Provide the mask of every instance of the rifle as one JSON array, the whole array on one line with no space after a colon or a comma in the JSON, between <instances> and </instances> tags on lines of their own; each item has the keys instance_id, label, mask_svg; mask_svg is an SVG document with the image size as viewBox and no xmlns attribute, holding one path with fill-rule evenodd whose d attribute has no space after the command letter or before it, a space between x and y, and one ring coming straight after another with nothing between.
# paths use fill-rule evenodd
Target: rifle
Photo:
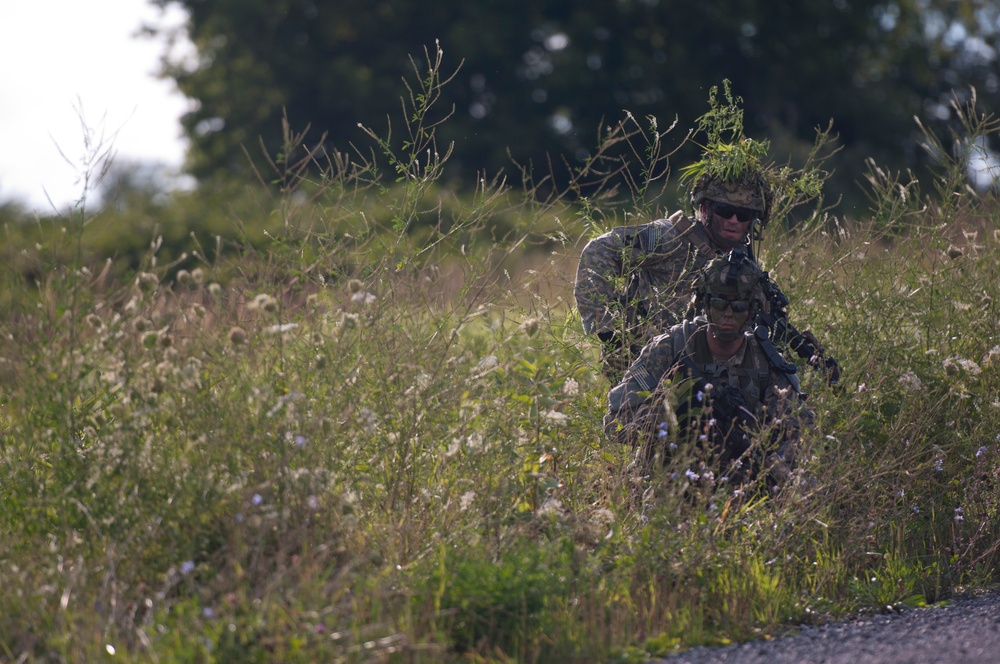
<instances>
[{"instance_id":1,"label":"rifle","mask_svg":"<svg viewBox=\"0 0 1000 664\"><path fill-rule=\"evenodd\" d=\"M763 272L764 278L762 284L770 306L770 311L760 313L757 318L756 336L761 339L763 335L775 343L792 350L800 357L806 359L808 364L817 370L824 371L829 385L836 385L840 377L839 363L832 357L826 356L818 340L811 332L800 333L788 320L786 308L789 304L789 299L769 277L768 272Z\"/></svg>"}]
</instances>

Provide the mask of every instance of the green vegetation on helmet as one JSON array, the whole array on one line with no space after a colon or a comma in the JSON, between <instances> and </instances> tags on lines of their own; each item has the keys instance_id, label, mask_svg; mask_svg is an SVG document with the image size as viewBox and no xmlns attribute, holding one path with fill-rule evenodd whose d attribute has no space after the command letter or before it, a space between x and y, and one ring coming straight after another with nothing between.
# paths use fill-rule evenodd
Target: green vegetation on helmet
<instances>
[{"instance_id":1,"label":"green vegetation on helmet","mask_svg":"<svg viewBox=\"0 0 1000 664\"><path fill-rule=\"evenodd\" d=\"M698 119L697 131L707 136L701 159L681 169L681 183L693 182L690 191L691 206L695 209L705 200L760 210L762 227L769 220L774 200L773 187L767 176L768 169L762 163L769 148L769 142L751 139L743 136L743 121L742 98L732 96L729 80L723 80L724 105L718 99L718 86L711 87L709 99L710 110Z\"/></svg>"},{"instance_id":2,"label":"green vegetation on helmet","mask_svg":"<svg viewBox=\"0 0 1000 664\"><path fill-rule=\"evenodd\" d=\"M720 297L733 300L749 300L756 305L752 310L759 311L766 305L764 286L765 275L756 264L739 248L726 255L712 259L697 276L694 283L694 289L699 308L703 305L707 297Z\"/></svg>"}]
</instances>

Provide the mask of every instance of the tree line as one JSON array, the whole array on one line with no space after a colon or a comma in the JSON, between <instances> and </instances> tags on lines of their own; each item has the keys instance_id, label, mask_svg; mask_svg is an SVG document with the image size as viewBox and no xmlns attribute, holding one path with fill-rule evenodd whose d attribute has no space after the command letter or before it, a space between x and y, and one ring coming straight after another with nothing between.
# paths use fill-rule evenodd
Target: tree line
<instances>
[{"instance_id":1,"label":"tree line","mask_svg":"<svg viewBox=\"0 0 1000 664\"><path fill-rule=\"evenodd\" d=\"M248 159L282 151L282 117L294 129L310 128L330 147L345 151L368 143L359 123L388 135L390 117L399 120L405 79L411 79L427 51L439 43L454 76L443 89L435 111L449 118L437 129L439 144L455 144L447 174L460 187L481 172L495 173L516 164L542 169L554 160L582 160L593 150L601 127L620 121L626 114L687 128L705 111L709 89L726 79L744 102L747 135L771 140L775 159L793 159L810 145L817 129L831 123L842 150L829 162L836 172L829 185L842 193L854 186L866 156L889 168L918 170L929 156L921 149L916 116L937 130L961 130L948 102L968 99L975 87L980 109L996 108L1000 99L996 60L1000 26L1000 8L989 0L828 0L780 3L750 0L738 4L709 0L538 0L531 3L359 0L149 0L156 5L180 4L190 15L185 28L198 53L194 61L164 59L164 71L196 105L181 121L191 146L186 169L201 181L248 174Z\"/></svg>"}]
</instances>

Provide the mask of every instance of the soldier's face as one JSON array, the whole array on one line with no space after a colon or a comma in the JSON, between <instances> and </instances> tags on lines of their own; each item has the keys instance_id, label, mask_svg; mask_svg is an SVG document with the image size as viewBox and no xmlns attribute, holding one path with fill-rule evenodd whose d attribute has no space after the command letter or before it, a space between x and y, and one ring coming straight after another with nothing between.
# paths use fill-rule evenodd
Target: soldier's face
<instances>
[{"instance_id":1,"label":"soldier's face","mask_svg":"<svg viewBox=\"0 0 1000 664\"><path fill-rule=\"evenodd\" d=\"M726 301L722 298L712 298L712 300L720 300L720 302L707 307L707 314L710 325L709 330L712 335L720 341L734 341L740 337L749 315L749 301L737 301L737 306L732 306L731 301ZM723 309L715 304L722 305L724 301L725 305ZM735 309L742 309L737 313Z\"/></svg>"},{"instance_id":2,"label":"soldier's face","mask_svg":"<svg viewBox=\"0 0 1000 664\"><path fill-rule=\"evenodd\" d=\"M709 235L718 247L724 250L729 250L743 243L750 229L752 220L760 216L756 211L705 200L702 204L702 217L707 220L706 227Z\"/></svg>"}]
</instances>

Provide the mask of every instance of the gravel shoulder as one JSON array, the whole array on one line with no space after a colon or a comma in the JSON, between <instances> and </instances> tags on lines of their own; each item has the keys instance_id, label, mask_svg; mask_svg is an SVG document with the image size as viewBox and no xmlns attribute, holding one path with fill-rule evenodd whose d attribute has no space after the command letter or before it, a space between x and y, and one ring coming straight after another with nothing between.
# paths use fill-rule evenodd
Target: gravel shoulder
<instances>
[{"instance_id":1,"label":"gravel shoulder","mask_svg":"<svg viewBox=\"0 0 1000 664\"><path fill-rule=\"evenodd\" d=\"M948 605L906 610L899 613L859 617L812 627L804 626L795 635L722 647L698 647L657 660L666 664L708 664L723 663L758 664L872 664L876 663L911 664L1000 664L1000 588L985 593L954 598Z\"/></svg>"}]
</instances>

